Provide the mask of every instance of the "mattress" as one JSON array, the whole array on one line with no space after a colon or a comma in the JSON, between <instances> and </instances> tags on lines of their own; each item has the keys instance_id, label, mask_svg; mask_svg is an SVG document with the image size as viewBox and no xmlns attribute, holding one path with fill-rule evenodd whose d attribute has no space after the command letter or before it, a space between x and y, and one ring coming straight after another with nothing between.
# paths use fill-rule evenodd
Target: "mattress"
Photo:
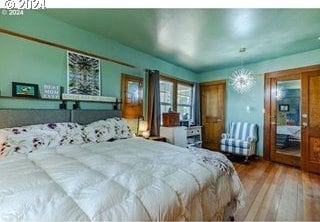
<instances>
[{"instance_id":1,"label":"mattress","mask_svg":"<svg viewBox=\"0 0 320 222\"><path fill-rule=\"evenodd\" d=\"M0 160L0 221L22 220L27 221L67 221L91 221L114 220L118 221L137 220L222 220L234 214L235 210L244 204L243 200L244 196L242 185L230 161L222 154L197 148L187 149L160 142L151 141L140 138L120 139L112 142L91 143L79 145L65 145L54 148L40 150L27 154L16 154Z\"/></svg>"},{"instance_id":2,"label":"mattress","mask_svg":"<svg viewBox=\"0 0 320 222\"><path fill-rule=\"evenodd\" d=\"M280 125L278 126L277 127L277 134L283 135L287 135L293 138L300 140L301 138L301 127L299 126L284 125Z\"/></svg>"}]
</instances>

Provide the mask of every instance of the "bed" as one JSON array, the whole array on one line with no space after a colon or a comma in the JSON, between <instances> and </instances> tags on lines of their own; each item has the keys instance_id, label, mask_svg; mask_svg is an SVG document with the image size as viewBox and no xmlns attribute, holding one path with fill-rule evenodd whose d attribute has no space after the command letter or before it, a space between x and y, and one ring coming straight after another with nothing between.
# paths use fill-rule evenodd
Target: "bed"
<instances>
[{"instance_id":1,"label":"bed","mask_svg":"<svg viewBox=\"0 0 320 222\"><path fill-rule=\"evenodd\" d=\"M240 181L230 161L222 154L203 149L195 148L188 149L171 145L163 142L158 142L130 136L126 130L119 130L122 134L116 136L111 126L113 134L109 140L110 132L99 130L107 122L97 121L86 126L82 126L74 123L56 124L42 124L41 127L46 127L46 133L38 132L39 125L35 127L15 127L10 129L14 136L20 136L30 131L43 139L36 139L29 136L24 136L24 140L37 145L31 149L29 145L19 143L20 150L9 155L2 155L0 162L0 221L22 220L27 221L41 220L60 221L97 221L114 220L118 221L139 220L217 220L230 219L238 208L244 206L244 192ZM65 118L73 118L80 122L96 121L96 119L85 118L83 112L79 118L72 113ZM54 136L68 131L68 136L59 138L58 143L54 143ZM79 136L79 132L86 133L87 142L80 141L83 135ZM126 129L125 121L117 119ZM16 150L11 145L7 150ZM51 143L44 142L50 138ZM9 126L16 124L11 121ZM12 115L10 111L6 115Z\"/></svg>"},{"instance_id":2,"label":"bed","mask_svg":"<svg viewBox=\"0 0 320 222\"><path fill-rule=\"evenodd\" d=\"M277 131L276 144L278 148L297 147L301 146L300 145L301 137L301 128L300 126L286 125L278 125L277 127Z\"/></svg>"}]
</instances>

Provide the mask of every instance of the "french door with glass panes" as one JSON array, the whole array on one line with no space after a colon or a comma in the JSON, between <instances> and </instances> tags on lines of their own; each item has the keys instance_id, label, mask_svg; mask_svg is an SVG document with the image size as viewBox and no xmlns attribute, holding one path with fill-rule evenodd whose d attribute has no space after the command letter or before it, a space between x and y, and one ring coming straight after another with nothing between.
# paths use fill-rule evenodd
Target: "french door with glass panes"
<instances>
[{"instance_id":1,"label":"french door with glass panes","mask_svg":"<svg viewBox=\"0 0 320 222\"><path fill-rule=\"evenodd\" d=\"M271 114L271 160L296 166L300 166L301 152L301 84L300 75L295 75L291 76L272 78L272 83Z\"/></svg>"},{"instance_id":2,"label":"french door with glass panes","mask_svg":"<svg viewBox=\"0 0 320 222\"><path fill-rule=\"evenodd\" d=\"M269 151L270 160L296 166L301 166L302 169L312 172L320 173L320 66L313 66L309 67L305 67L292 70L281 71L274 73L267 74L265 81L266 87L265 107L266 111L265 116L265 134L264 142L265 150L264 154L268 156Z\"/></svg>"}]
</instances>

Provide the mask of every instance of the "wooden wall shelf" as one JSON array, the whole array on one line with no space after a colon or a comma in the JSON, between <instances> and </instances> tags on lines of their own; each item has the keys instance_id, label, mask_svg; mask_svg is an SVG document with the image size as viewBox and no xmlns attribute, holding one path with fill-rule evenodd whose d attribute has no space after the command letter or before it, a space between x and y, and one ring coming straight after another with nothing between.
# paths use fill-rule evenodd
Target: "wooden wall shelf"
<instances>
[{"instance_id":1,"label":"wooden wall shelf","mask_svg":"<svg viewBox=\"0 0 320 222\"><path fill-rule=\"evenodd\" d=\"M42 98L30 97L14 96L16 97L10 96L0 96L0 99L5 99L22 100L31 100L46 101L57 102L61 102L61 104L66 104L66 102L74 102L76 106L77 107L73 109L77 109L78 106L79 108L79 104L80 102L91 103L99 103L114 104L114 110L116 106L118 110L118 105L122 102L117 99L116 100L115 102L97 101L78 100L64 99L54 99ZM60 109L64 109L66 108L61 108L60 106Z\"/></svg>"}]
</instances>

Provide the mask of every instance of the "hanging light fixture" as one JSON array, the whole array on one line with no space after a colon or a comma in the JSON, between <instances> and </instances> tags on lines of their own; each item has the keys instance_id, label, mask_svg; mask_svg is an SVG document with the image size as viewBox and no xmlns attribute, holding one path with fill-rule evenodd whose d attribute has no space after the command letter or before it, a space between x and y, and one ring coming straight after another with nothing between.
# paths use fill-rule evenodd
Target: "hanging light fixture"
<instances>
[{"instance_id":1,"label":"hanging light fixture","mask_svg":"<svg viewBox=\"0 0 320 222\"><path fill-rule=\"evenodd\" d=\"M243 65L242 53L246 52L246 48L242 48L238 51L241 53L241 66L235 69L230 77L229 76L231 87L239 94L243 94L248 92L252 89L256 82L255 78L251 71L248 71L250 70L244 68Z\"/></svg>"}]
</instances>

